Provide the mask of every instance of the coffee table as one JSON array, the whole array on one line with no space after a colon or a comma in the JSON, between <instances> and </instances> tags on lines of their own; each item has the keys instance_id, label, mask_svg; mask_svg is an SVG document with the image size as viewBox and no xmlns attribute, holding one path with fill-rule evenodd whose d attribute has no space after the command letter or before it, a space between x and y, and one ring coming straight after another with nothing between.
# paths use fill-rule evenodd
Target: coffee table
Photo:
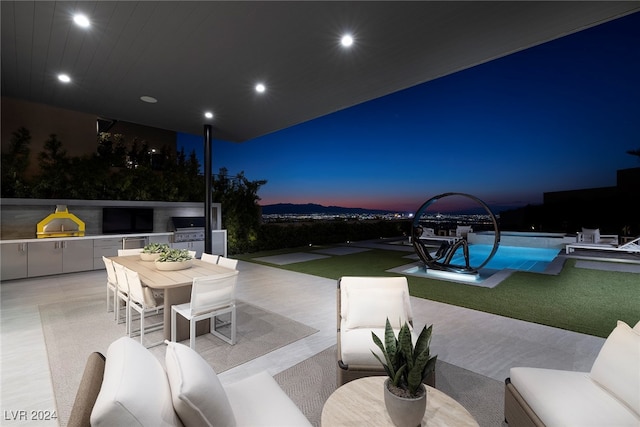
<instances>
[{"instance_id":1,"label":"coffee table","mask_svg":"<svg viewBox=\"0 0 640 427\"><path fill-rule=\"evenodd\" d=\"M374 376L356 379L343 385L333 392L324 405L321 417L321 427L356 426L394 426L385 408L383 389L386 376ZM421 426L438 427L442 426L471 427L478 427L478 423L468 411L458 402L444 393L427 385L427 408Z\"/></svg>"}]
</instances>

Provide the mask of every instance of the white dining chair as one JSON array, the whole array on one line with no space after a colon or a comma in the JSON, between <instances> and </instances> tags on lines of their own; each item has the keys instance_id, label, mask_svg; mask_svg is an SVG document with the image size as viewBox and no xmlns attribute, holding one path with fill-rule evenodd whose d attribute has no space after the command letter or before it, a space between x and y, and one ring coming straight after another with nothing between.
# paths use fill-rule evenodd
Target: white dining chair
<instances>
[{"instance_id":1,"label":"white dining chair","mask_svg":"<svg viewBox=\"0 0 640 427\"><path fill-rule=\"evenodd\" d=\"M117 287L115 309L116 310L115 319L118 324L125 322L125 331L128 336L129 333L129 323L128 319L129 307L128 309L129 301L129 291L128 282L124 266L116 262L112 262L117 281ZM121 312L124 311L124 320L121 322Z\"/></svg>"},{"instance_id":2,"label":"white dining chair","mask_svg":"<svg viewBox=\"0 0 640 427\"><path fill-rule=\"evenodd\" d=\"M197 251L193 251L189 250L188 252L192 259L195 259L196 257Z\"/></svg>"},{"instance_id":3,"label":"white dining chair","mask_svg":"<svg viewBox=\"0 0 640 427\"><path fill-rule=\"evenodd\" d=\"M238 260L229 258L223 256L219 256L218 261L218 265L231 269L236 270L237 268Z\"/></svg>"},{"instance_id":4,"label":"white dining chair","mask_svg":"<svg viewBox=\"0 0 640 427\"><path fill-rule=\"evenodd\" d=\"M218 262L219 255L215 255L204 253L201 256L201 260L212 264L217 264Z\"/></svg>"},{"instance_id":5,"label":"white dining chair","mask_svg":"<svg viewBox=\"0 0 640 427\"><path fill-rule=\"evenodd\" d=\"M112 260L102 255L103 263L104 263L107 275L106 288L106 296L107 312L114 312L114 320L116 320L117 314L117 290L118 292L117 278L113 264Z\"/></svg>"},{"instance_id":6,"label":"white dining chair","mask_svg":"<svg viewBox=\"0 0 640 427\"><path fill-rule=\"evenodd\" d=\"M171 341L176 342L176 330L177 314L188 320L190 324L190 347L195 350L196 322L205 319L210 319L210 333L228 343L234 345L236 341L236 303L235 299L238 270L227 273L209 276L197 277L193 279L190 302L171 306ZM217 330L216 317L229 312L231 316L230 325L230 337L226 336Z\"/></svg>"},{"instance_id":7,"label":"white dining chair","mask_svg":"<svg viewBox=\"0 0 640 427\"><path fill-rule=\"evenodd\" d=\"M133 249L118 249L118 256L129 256L138 254L142 253L143 249L144 248L137 248Z\"/></svg>"},{"instance_id":8,"label":"white dining chair","mask_svg":"<svg viewBox=\"0 0 640 427\"><path fill-rule=\"evenodd\" d=\"M128 321L128 336L132 337L139 334L141 344L146 347L152 347L163 343L163 340L147 345L144 341L145 332L152 332L163 328L163 320L149 325L146 324L145 320L148 314L161 314L163 306L163 301L156 298L153 293L151 288L142 285L139 276L137 272L125 267L125 272L129 288ZM134 331L132 324L133 318L133 314L132 310L139 314L140 328Z\"/></svg>"}]
</instances>

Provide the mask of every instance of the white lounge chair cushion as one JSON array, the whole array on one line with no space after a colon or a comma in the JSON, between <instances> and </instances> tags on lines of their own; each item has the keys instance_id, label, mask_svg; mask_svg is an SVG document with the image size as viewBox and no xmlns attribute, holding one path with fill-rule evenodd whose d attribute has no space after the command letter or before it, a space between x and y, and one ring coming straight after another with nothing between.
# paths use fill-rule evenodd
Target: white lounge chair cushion
<instances>
[{"instance_id":1,"label":"white lounge chair cushion","mask_svg":"<svg viewBox=\"0 0 640 427\"><path fill-rule=\"evenodd\" d=\"M139 342L128 337L122 337L111 344L107 351L103 383L91 414L91 426L182 426L181 422L174 410L167 376L162 366L152 353L142 346Z\"/></svg>"},{"instance_id":2,"label":"white lounge chair cushion","mask_svg":"<svg viewBox=\"0 0 640 427\"><path fill-rule=\"evenodd\" d=\"M387 289L380 288L368 289L348 289L347 293L349 304L348 314L346 312L346 328L350 329L359 328L371 328L384 327L388 318L392 327L397 330L408 320L405 305L405 301L408 297L405 290L400 288L391 287Z\"/></svg>"},{"instance_id":3,"label":"white lounge chair cushion","mask_svg":"<svg viewBox=\"0 0 640 427\"><path fill-rule=\"evenodd\" d=\"M268 373L262 372L224 386L238 426L265 427L311 427L311 424L301 411Z\"/></svg>"},{"instance_id":4,"label":"white lounge chair cushion","mask_svg":"<svg viewBox=\"0 0 640 427\"><path fill-rule=\"evenodd\" d=\"M582 228L583 241L586 243L598 243L600 240L600 232L599 228L595 229L592 229Z\"/></svg>"},{"instance_id":5,"label":"white lounge chair cushion","mask_svg":"<svg viewBox=\"0 0 640 427\"><path fill-rule=\"evenodd\" d=\"M169 342L165 353L165 363L170 386L173 405L181 420L188 426L227 426L232 427L236 425L236 421L225 391L212 367L195 351L185 345Z\"/></svg>"},{"instance_id":6,"label":"white lounge chair cushion","mask_svg":"<svg viewBox=\"0 0 640 427\"><path fill-rule=\"evenodd\" d=\"M352 328L361 327L384 327L387 317L387 313L392 326L398 325L397 313L402 311L405 315L400 318L411 322L413 317L406 277L377 277L355 276L346 276L340 279L340 310L341 326L344 327L343 321L352 316L347 326ZM397 302L402 295L402 304L391 308L391 301ZM367 297L365 293L379 291L383 292ZM373 302L375 307L368 306L368 302ZM377 309L382 309L382 312L374 313ZM370 301L373 299L381 299L376 301Z\"/></svg>"},{"instance_id":7,"label":"white lounge chair cushion","mask_svg":"<svg viewBox=\"0 0 640 427\"><path fill-rule=\"evenodd\" d=\"M510 368L510 378L511 382L531 408L547 427L566 427L639 426L640 419L633 411L596 383L590 378L589 373L548 369L521 367Z\"/></svg>"},{"instance_id":8,"label":"white lounge chair cushion","mask_svg":"<svg viewBox=\"0 0 640 427\"><path fill-rule=\"evenodd\" d=\"M350 329L342 327L340 333L341 344L340 347L341 352L340 359L345 365L373 366L371 367L382 369L380 362L372 355L373 350L383 361L384 359L381 351L374 342L372 336L372 332L376 334L384 344L384 328L364 328ZM411 332L414 345L418 338L412 328ZM398 329L394 329L396 337L399 331Z\"/></svg>"},{"instance_id":9,"label":"white lounge chair cushion","mask_svg":"<svg viewBox=\"0 0 640 427\"><path fill-rule=\"evenodd\" d=\"M624 322L618 321L616 327L608 337L595 360L590 373L591 378L627 405L640 417L640 333L634 330Z\"/></svg>"}]
</instances>

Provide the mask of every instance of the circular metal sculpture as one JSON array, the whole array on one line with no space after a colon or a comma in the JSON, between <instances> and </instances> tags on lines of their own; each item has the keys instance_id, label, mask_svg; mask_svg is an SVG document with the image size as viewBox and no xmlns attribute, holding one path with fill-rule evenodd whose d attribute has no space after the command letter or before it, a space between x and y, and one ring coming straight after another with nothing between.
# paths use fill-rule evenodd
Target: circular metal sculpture
<instances>
[{"instance_id":1,"label":"circular metal sculpture","mask_svg":"<svg viewBox=\"0 0 640 427\"><path fill-rule=\"evenodd\" d=\"M487 205L479 199L473 196L462 193L443 193L428 200L419 208L415 215L412 227L412 244L418 256L424 263L427 268L465 274L477 274L479 269L485 266L492 258L498 250L500 239L500 233L496 217ZM448 241L444 241L434 255L430 254L428 249L421 239L423 229L420 223L420 219L428 207L439 200L450 196L462 196L470 199L482 206L490 217L493 223L495 236L492 250L486 259L479 266L471 266L469 260L469 249L466 239L461 239L452 244ZM465 265L450 264L456 251L462 247Z\"/></svg>"}]
</instances>

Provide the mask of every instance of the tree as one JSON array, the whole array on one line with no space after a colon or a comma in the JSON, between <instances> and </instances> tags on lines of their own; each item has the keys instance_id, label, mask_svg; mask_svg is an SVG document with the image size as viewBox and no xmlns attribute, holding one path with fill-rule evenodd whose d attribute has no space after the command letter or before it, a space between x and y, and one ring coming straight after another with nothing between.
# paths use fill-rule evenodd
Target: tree
<instances>
[{"instance_id":1,"label":"tree","mask_svg":"<svg viewBox=\"0 0 640 427\"><path fill-rule=\"evenodd\" d=\"M58 139L56 134L51 134L49 138L44 145L44 151L38 154L40 170L40 174L37 178L37 183L34 188L34 193L37 198L64 198L69 196L69 180L68 173L71 165L71 161L66 151L62 147L62 142Z\"/></svg>"},{"instance_id":2,"label":"tree","mask_svg":"<svg viewBox=\"0 0 640 427\"><path fill-rule=\"evenodd\" d=\"M31 136L29 131L25 127L20 127L17 131L13 132L10 142L9 149L5 152L3 151L1 157L1 166L2 170L1 175L2 183L1 185L2 197L25 197L29 195L30 189L26 177L26 172L29 162Z\"/></svg>"},{"instance_id":3,"label":"tree","mask_svg":"<svg viewBox=\"0 0 640 427\"><path fill-rule=\"evenodd\" d=\"M218 176L213 182L213 201L222 204L222 228L227 229L228 235L228 246L230 254L249 252L256 246L260 224L260 211L258 191L262 185L266 184L267 180L251 181L244 176L244 171L240 172L235 177L229 178L227 168L220 168Z\"/></svg>"}]
</instances>

